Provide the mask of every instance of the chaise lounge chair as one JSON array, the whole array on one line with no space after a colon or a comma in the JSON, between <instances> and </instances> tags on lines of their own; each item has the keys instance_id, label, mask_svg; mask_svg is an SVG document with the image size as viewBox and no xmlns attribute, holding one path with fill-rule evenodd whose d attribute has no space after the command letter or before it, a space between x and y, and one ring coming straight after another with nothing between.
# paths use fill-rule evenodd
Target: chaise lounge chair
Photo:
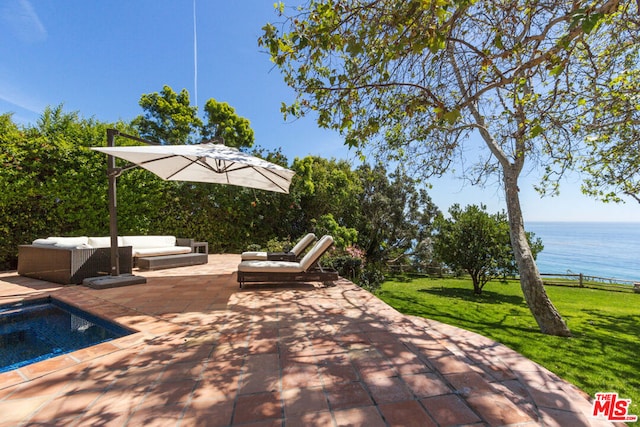
<instances>
[{"instance_id":1,"label":"chaise lounge chair","mask_svg":"<svg viewBox=\"0 0 640 427\"><path fill-rule=\"evenodd\" d=\"M242 260L256 260L265 261L269 260L276 261L296 261L300 259L302 253L317 239L315 234L311 233L307 233L289 252L265 252L261 251L257 252L242 252Z\"/></svg>"},{"instance_id":2,"label":"chaise lounge chair","mask_svg":"<svg viewBox=\"0 0 640 427\"><path fill-rule=\"evenodd\" d=\"M299 262L291 261L278 261L244 260L238 266L237 279L241 289L246 282L261 283L302 282L316 281L327 282L338 280L338 273L334 270L324 268L320 266L319 261L322 256L330 249L333 244L333 237L326 235L321 238Z\"/></svg>"}]
</instances>

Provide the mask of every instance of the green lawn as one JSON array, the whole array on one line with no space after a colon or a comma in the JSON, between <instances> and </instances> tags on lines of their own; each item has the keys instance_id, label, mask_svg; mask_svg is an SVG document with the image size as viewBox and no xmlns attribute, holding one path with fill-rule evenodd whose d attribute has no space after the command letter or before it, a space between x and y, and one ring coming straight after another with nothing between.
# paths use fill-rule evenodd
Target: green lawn
<instances>
[{"instance_id":1,"label":"green lawn","mask_svg":"<svg viewBox=\"0 0 640 427\"><path fill-rule=\"evenodd\" d=\"M615 292L593 289L553 286L546 286L547 293L568 324L573 334L572 338L553 337L541 334L523 298L519 283L513 281L506 284L490 282L485 286L482 297L473 296L471 280L457 279L438 279L420 278L385 282L377 293L380 298L403 313L425 317L473 331L502 343L544 366L561 377L574 384L593 397L596 392L617 392L623 398L632 398L631 414L640 415L640 294Z\"/></svg>"}]
</instances>

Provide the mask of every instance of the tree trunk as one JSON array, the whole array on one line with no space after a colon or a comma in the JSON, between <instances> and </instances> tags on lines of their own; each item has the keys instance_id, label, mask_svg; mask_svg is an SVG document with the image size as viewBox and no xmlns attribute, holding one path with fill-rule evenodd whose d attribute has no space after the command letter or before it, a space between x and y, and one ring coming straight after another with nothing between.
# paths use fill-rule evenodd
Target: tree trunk
<instances>
[{"instance_id":1,"label":"tree trunk","mask_svg":"<svg viewBox=\"0 0 640 427\"><path fill-rule=\"evenodd\" d=\"M503 168L507 210L509 219L511 241L519 271L521 288L528 306L542 333L566 337L571 336L571 332L559 313L546 294L541 277L526 237L522 213L519 200L518 173L508 168Z\"/></svg>"},{"instance_id":2,"label":"tree trunk","mask_svg":"<svg viewBox=\"0 0 640 427\"><path fill-rule=\"evenodd\" d=\"M525 156L527 152L526 143L523 133L526 121L524 112L520 109L515 117L519 124L519 134L515 136L514 156L510 158L489 132L485 124L484 118L478 109L476 103L470 103L468 107L477 124L479 133L492 153L500 164L504 175L504 184L511 242L519 272L521 288L526 302L542 333L566 337L571 336L571 332L553 304L547 296L542 280L526 237L523 218L519 198L518 178L524 164ZM466 91L467 87L464 83L452 53L451 58L461 90Z\"/></svg>"},{"instance_id":3,"label":"tree trunk","mask_svg":"<svg viewBox=\"0 0 640 427\"><path fill-rule=\"evenodd\" d=\"M480 280L478 277L478 273L474 271L470 271L472 272L469 272L472 279L473 286L475 295L481 295L482 291L482 287L480 285Z\"/></svg>"}]
</instances>

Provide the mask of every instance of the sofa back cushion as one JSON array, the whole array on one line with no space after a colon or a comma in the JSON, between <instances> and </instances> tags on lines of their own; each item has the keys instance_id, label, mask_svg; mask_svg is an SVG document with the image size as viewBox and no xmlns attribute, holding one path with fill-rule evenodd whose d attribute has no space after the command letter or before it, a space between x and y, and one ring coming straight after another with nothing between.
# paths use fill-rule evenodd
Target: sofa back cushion
<instances>
[{"instance_id":1,"label":"sofa back cushion","mask_svg":"<svg viewBox=\"0 0 640 427\"><path fill-rule=\"evenodd\" d=\"M108 235L107 237L88 237L88 245L93 248L100 248L111 247L111 239ZM122 237L118 236L117 238L118 246L124 246Z\"/></svg>"},{"instance_id":2,"label":"sofa back cushion","mask_svg":"<svg viewBox=\"0 0 640 427\"><path fill-rule=\"evenodd\" d=\"M122 236L123 246L131 246L135 249L136 248L147 248L170 247L176 245L176 236L159 236L151 235L149 236Z\"/></svg>"}]
</instances>

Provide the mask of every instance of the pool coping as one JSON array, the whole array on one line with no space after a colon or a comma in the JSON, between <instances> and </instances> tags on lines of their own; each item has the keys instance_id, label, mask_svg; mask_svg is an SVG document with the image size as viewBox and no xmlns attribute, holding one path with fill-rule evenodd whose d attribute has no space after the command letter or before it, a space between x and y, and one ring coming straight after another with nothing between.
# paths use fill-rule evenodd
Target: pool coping
<instances>
[{"instance_id":1,"label":"pool coping","mask_svg":"<svg viewBox=\"0 0 640 427\"><path fill-rule=\"evenodd\" d=\"M56 299L70 306L104 320L115 324L131 331L128 335L97 344L20 367L14 370L0 373L0 383L4 385L15 385L41 377L63 369L89 362L94 359L138 345L145 340L159 336L149 331L141 331L132 326L141 323L158 322L162 321L127 307L115 304L99 298L86 296L94 301L89 300L87 305L78 305L73 297L66 296L64 292L56 290L46 295L31 295L13 302L29 302L46 298ZM123 315L132 317L130 324L110 317L115 311ZM12 382L10 377L17 378Z\"/></svg>"}]
</instances>

